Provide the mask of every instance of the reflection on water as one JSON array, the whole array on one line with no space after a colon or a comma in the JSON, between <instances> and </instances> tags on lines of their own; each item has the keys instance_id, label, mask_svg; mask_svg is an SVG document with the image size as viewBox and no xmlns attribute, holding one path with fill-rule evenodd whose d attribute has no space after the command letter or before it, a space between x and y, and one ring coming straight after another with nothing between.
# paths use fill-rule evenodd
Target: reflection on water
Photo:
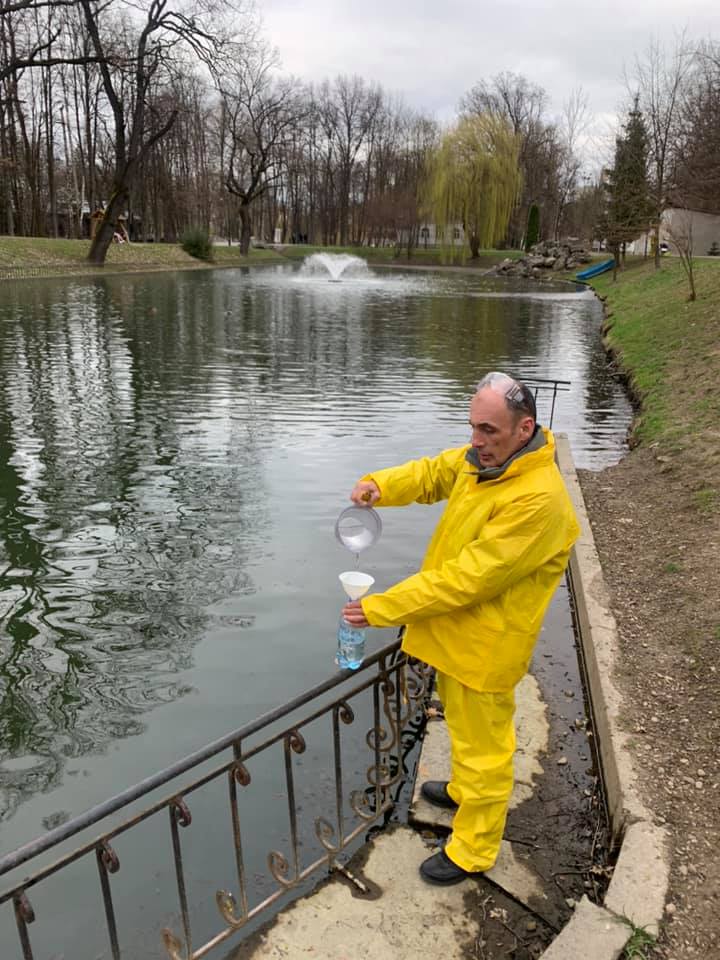
<instances>
[{"instance_id":1,"label":"reflection on water","mask_svg":"<svg viewBox=\"0 0 720 960\"><path fill-rule=\"evenodd\" d=\"M7 820L24 800L57 789L20 832L34 831L87 805L88 791L73 794L64 773L78 774L76 762L132 735L138 745L131 769L141 776L315 681L331 670L331 636L341 598L335 574L346 565L329 543L333 523L356 476L367 469L465 442L468 393L481 374L496 367L522 375L572 380L572 392L561 396L555 427L569 432L578 464L597 467L619 455L630 411L617 385L609 378L599 340L600 309L595 300L568 287L538 290L467 275L381 273L330 283L281 269L4 285L0 297L0 816ZM382 587L415 568L432 516L419 523L398 520L376 561ZM192 722L170 737L150 709L186 698ZM104 774L95 799L127 785ZM83 759L84 772L93 783L92 763ZM286 667L302 651L300 670Z\"/></svg>"}]
</instances>

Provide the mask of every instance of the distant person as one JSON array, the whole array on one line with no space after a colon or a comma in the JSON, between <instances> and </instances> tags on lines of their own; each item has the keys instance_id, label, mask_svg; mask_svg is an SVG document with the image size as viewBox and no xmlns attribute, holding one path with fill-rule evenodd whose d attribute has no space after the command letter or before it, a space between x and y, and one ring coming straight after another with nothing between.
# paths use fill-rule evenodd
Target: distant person
<instances>
[{"instance_id":1,"label":"distant person","mask_svg":"<svg viewBox=\"0 0 720 960\"><path fill-rule=\"evenodd\" d=\"M451 781L427 781L422 786L423 797L438 806L456 810L451 834L444 848L424 861L419 870L427 882L449 885L491 868L499 852L513 781L515 687L526 672L545 611L565 570L579 528L566 488L554 461L555 445L551 432L537 425L535 401L528 387L503 373L491 372L480 381L470 404L471 444L367 475L355 485L350 498L357 505L400 506L415 502L449 501L431 539L421 570L382 593L351 602L343 608L343 617L354 626L405 626L402 645L406 653L433 666L451 740Z\"/></svg>"}]
</instances>

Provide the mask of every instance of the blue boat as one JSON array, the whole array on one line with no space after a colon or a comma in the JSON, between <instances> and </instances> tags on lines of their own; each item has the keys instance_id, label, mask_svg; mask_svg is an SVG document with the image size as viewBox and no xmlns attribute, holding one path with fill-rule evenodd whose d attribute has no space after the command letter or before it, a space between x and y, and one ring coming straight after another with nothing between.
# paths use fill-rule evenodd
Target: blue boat
<instances>
[{"instance_id":1,"label":"blue boat","mask_svg":"<svg viewBox=\"0 0 720 960\"><path fill-rule=\"evenodd\" d=\"M576 274L576 280L581 281L588 280L613 268L615 264L614 258L611 259L592 266Z\"/></svg>"}]
</instances>

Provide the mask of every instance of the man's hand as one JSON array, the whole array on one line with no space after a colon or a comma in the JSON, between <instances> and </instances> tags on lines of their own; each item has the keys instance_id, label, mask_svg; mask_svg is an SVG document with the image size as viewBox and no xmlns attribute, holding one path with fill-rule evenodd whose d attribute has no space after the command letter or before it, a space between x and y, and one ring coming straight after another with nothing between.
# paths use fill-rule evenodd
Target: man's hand
<instances>
[{"instance_id":1,"label":"man's hand","mask_svg":"<svg viewBox=\"0 0 720 960\"><path fill-rule=\"evenodd\" d=\"M342 609L342 616L351 626L360 628L370 626L365 616L362 608L361 601L357 600L347 603Z\"/></svg>"},{"instance_id":2,"label":"man's hand","mask_svg":"<svg viewBox=\"0 0 720 960\"><path fill-rule=\"evenodd\" d=\"M351 501L359 506L372 506L379 500L381 495L378 486L372 481L359 481L352 490L350 497Z\"/></svg>"}]
</instances>

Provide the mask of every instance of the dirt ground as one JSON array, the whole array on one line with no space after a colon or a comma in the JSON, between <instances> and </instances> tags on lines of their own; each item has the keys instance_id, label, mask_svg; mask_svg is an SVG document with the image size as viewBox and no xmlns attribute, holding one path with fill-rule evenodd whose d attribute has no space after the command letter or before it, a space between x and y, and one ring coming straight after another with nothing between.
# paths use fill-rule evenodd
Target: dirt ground
<instances>
[{"instance_id":1,"label":"dirt ground","mask_svg":"<svg viewBox=\"0 0 720 960\"><path fill-rule=\"evenodd\" d=\"M656 445L634 449L622 462L599 473L580 471L580 478L619 629L622 656L615 679L624 696L624 724L631 734L636 767L645 802L660 824L666 824L671 837L672 857L671 888L663 931L645 956L665 960L715 960L720 957L720 663L720 504L706 495L707 488L718 484L717 449L698 450L681 460Z\"/></svg>"}]
</instances>

